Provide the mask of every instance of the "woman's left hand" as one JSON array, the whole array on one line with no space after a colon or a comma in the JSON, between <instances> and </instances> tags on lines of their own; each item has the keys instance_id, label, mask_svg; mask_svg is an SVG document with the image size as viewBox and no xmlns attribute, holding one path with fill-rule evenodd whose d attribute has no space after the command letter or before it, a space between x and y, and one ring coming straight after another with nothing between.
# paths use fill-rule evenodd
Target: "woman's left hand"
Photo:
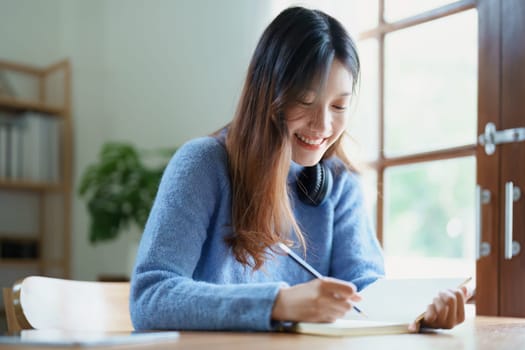
<instances>
[{"instance_id":1,"label":"woman's left hand","mask_svg":"<svg viewBox=\"0 0 525 350\"><path fill-rule=\"evenodd\" d=\"M421 327L450 329L461 323L465 320L465 302L467 299L467 287L462 287L455 290L448 290L440 292L438 296L434 298L433 303L428 306L423 319L421 322ZM411 324L408 329L413 332L417 332L419 327L417 324Z\"/></svg>"}]
</instances>

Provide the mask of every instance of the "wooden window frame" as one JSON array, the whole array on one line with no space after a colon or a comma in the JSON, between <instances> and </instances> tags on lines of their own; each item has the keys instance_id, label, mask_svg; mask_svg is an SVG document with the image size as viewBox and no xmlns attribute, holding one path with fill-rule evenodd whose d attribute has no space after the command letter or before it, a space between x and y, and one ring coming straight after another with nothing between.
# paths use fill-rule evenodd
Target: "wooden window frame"
<instances>
[{"instance_id":1,"label":"wooden window frame","mask_svg":"<svg viewBox=\"0 0 525 350\"><path fill-rule=\"evenodd\" d=\"M476 156L476 144L465 145L458 147L440 149L421 153L411 153L396 157L387 157L384 152L385 120L384 100L385 60L385 36L396 31L422 24L476 8L477 0L462 0L439 7L393 22L387 22L384 17L385 0L378 0L378 24L375 28L362 32L358 37L358 41L376 39L378 44L378 113L378 144L379 150L377 159L369 164L377 173L377 196L376 225L377 236L380 242L383 243L384 231L384 173L387 168L393 166L413 164L431 161L464 157L469 156Z\"/></svg>"}]
</instances>

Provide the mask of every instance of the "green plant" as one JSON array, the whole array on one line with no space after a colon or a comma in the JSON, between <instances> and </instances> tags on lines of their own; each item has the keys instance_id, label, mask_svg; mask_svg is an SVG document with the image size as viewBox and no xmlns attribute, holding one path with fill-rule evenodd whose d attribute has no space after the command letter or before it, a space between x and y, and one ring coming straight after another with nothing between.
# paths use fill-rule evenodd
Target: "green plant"
<instances>
[{"instance_id":1,"label":"green plant","mask_svg":"<svg viewBox=\"0 0 525 350\"><path fill-rule=\"evenodd\" d=\"M132 144L112 142L103 145L97 162L88 166L81 178L78 190L80 196L86 199L89 215L91 219L89 233L90 242L104 241L116 238L120 232L128 228L132 223L143 229L149 214L163 172L169 158L176 149L162 149L144 152L139 152ZM142 160L156 156L159 165L153 166L146 166Z\"/></svg>"}]
</instances>

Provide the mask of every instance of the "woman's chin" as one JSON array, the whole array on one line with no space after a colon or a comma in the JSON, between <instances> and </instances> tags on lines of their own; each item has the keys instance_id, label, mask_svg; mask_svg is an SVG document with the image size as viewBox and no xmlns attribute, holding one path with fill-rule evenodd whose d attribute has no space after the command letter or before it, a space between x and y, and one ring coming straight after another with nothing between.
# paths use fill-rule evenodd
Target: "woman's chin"
<instances>
[{"instance_id":1,"label":"woman's chin","mask_svg":"<svg viewBox=\"0 0 525 350\"><path fill-rule=\"evenodd\" d=\"M320 162L321 158L322 157L293 157L292 160L299 165L305 167L310 167L315 165Z\"/></svg>"}]
</instances>

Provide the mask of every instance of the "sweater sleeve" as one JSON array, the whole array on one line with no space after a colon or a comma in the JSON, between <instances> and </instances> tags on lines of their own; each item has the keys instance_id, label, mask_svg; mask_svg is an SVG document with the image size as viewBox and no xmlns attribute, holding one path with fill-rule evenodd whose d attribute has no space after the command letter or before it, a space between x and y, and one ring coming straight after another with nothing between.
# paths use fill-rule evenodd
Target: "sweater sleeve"
<instances>
[{"instance_id":1,"label":"sweater sleeve","mask_svg":"<svg viewBox=\"0 0 525 350\"><path fill-rule=\"evenodd\" d=\"M344 171L338 191L340 191L338 203L336 204L334 218L334 232L331 262L331 275L337 278L350 281L360 290L384 275L384 263L382 251L374 231L371 225L366 208L360 180L357 175Z\"/></svg>"},{"instance_id":2,"label":"sweater sleeve","mask_svg":"<svg viewBox=\"0 0 525 350\"><path fill-rule=\"evenodd\" d=\"M194 280L192 277L200 257L202 248L207 236L207 231L224 186L225 178L220 176L226 166L226 154L224 149L214 138L201 138L193 141L181 147L171 160L164 174L139 247L131 283L130 309L133 325L138 330L167 329L208 330L271 330L271 312L276 295L282 285L278 283L217 284Z\"/></svg>"}]
</instances>

